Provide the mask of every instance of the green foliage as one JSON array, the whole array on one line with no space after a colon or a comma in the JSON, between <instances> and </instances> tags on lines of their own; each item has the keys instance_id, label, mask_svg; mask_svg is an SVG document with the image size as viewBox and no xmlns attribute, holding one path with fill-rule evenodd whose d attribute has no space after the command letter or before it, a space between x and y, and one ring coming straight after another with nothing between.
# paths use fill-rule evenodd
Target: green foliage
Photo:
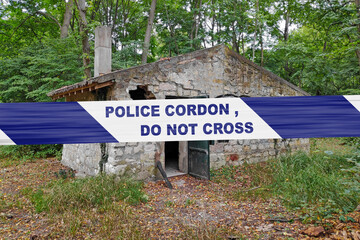
<instances>
[{"instance_id":1,"label":"green foliage","mask_svg":"<svg viewBox=\"0 0 360 240\"><path fill-rule=\"evenodd\" d=\"M312 5L306 4L302 4L296 17L301 26L291 33L288 39L280 41L271 49L265 53L265 66L275 73L288 80L312 94L317 95L351 94L358 93L358 89L360 85L359 78L360 71L359 67L360 59L357 55L360 33L357 29L357 11L354 3L348 2L344 4L337 1L326 2L322 1L313 1Z\"/></svg>"},{"instance_id":2,"label":"green foliage","mask_svg":"<svg viewBox=\"0 0 360 240\"><path fill-rule=\"evenodd\" d=\"M344 143L351 146L355 147L356 149L360 149L360 138L358 137L345 137L347 138L343 138Z\"/></svg>"},{"instance_id":3,"label":"green foliage","mask_svg":"<svg viewBox=\"0 0 360 240\"><path fill-rule=\"evenodd\" d=\"M66 179L69 178L74 178L75 176L75 171L71 169L61 169L57 172L55 172L55 176L58 178Z\"/></svg>"},{"instance_id":4,"label":"green foliage","mask_svg":"<svg viewBox=\"0 0 360 240\"><path fill-rule=\"evenodd\" d=\"M146 202L148 198L142 190L142 183L130 180L120 179L113 175L101 175L94 177L89 177L81 179L65 180L61 180L55 181L45 189L37 191L31 194L31 199L35 207L38 212L44 211L59 212L64 212L67 208L76 209L83 209L95 207L105 208L111 205L113 201L118 201L122 200L130 204L137 204L141 202Z\"/></svg>"},{"instance_id":5,"label":"green foliage","mask_svg":"<svg viewBox=\"0 0 360 240\"><path fill-rule=\"evenodd\" d=\"M39 213L43 211L49 211L50 206L47 202L47 200L48 199L44 198L44 191L42 190L38 190L33 193L31 193L30 197L31 201L34 205L35 211Z\"/></svg>"},{"instance_id":6,"label":"green foliage","mask_svg":"<svg viewBox=\"0 0 360 240\"><path fill-rule=\"evenodd\" d=\"M139 41L129 41L131 42L124 43L124 48L118 51L113 52L112 57L112 69L115 70L119 70L128 68L134 66L138 65L141 61L141 55L136 52L136 49L139 47L140 43Z\"/></svg>"},{"instance_id":7,"label":"green foliage","mask_svg":"<svg viewBox=\"0 0 360 240\"><path fill-rule=\"evenodd\" d=\"M0 59L0 102L39 102L52 100L46 94L50 91L63 86L75 83L81 80L82 74L81 67L80 50L73 38L66 39L50 39L41 43L35 43L19 51L19 53L16 57Z\"/></svg>"},{"instance_id":8,"label":"green foliage","mask_svg":"<svg viewBox=\"0 0 360 240\"><path fill-rule=\"evenodd\" d=\"M34 43L41 43L47 38L56 38L60 35L59 31L60 29L58 25L62 21L63 13L65 9L65 1L57 0L35 0L29 1L23 0L15 1L12 0L8 1L0 1L0 51L0 60L3 55L6 57L17 57L19 50L27 47Z\"/></svg>"},{"instance_id":9,"label":"green foliage","mask_svg":"<svg viewBox=\"0 0 360 240\"><path fill-rule=\"evenodd\" d=\"M253 164L240 166L226 166L218 170L212 172L212 177L213 181L233 187L231 197L240 201L244 199L267 199L270 197L279 197L289 207L298 211L302 216L305 221L310 220L320 220L334 216L334 213L341 214L345 214L356 208L360 201L360 153L356 152L351 155L336 155L329 151L325 154L319 151L310 155L301 152L271 160L266 163Z\"/></svg>"},{"instance_id":10,"label":"green foliage","mask_svg":"<svg viewBox=\"0 0 360 240\"><path fill-rule=\"evenodd\" d=\"M39 102L52 100L46 94L54 89L80 81L82 78L82 65L80 56L81 52L74 38L69 38L65 39L47 39L40 43L34 43L29 46L19 50L17 56L0 58L0 102ZM22 160L55 156L59 158L61 151L61 145L30 145L26 146L0 146L0 158L6 158Z\"/></svg>"},{"instance_id":11,"label":"green foliage","mask_svg":"<svg viewBox=\"0 0 360 240\"><path fill-rule=\"evenodd\" d=\"M323 217L333 212L347 212L351 211L358 205L360 198L359 190L360 182L357 180L349 182L348 180L354 177L354 174L342 170L351 168L355 165L348 161L346 157L342 156L319 154L314 154L309 156L304 153L300 153L295 155L282 157L273 161L272 165L273 169L273 184L271 185L275 193L281 195L283 199L288 206L305 210L306 213L312 215L318 215L318 217Z\"/></svg>"},{"instance_id":12,"label":"green foliage","mask_svg":"<svg viewBox=\"0 0 360 240\"><path fill-rule=\"evenodd\" d=\"M2 164L2 166L16 164L23 162L21 161L32 160L38 158L55 157L60 159L61 155L62 145L58 144L52 145L16 145L4 146L0 146L0 157Z\"/></svg>"}]
</instances>

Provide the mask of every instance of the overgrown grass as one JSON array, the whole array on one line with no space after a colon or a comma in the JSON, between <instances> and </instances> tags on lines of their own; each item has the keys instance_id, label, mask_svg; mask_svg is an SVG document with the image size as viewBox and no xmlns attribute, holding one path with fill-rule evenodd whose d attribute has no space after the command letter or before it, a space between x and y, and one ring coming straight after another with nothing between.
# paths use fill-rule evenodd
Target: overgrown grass
<instances>
[{"instance_id":1,"label":"overgrown grass","mask_svg":"<svg viewBox=\"0 0 360 240\"><path fill-rule=\"evenodd\" d=\"M85 236L96 236L102 239L148 239L147 233L142 230L138 223L138 218L131 211L130 205L134 205L148 200L148 196L143 192L143 183L123 178L121 179L113 175L100 175L95 177L88 177L80 179L65 178L54 181L42 189L34 190L30 188L26 188L21 191L22 194L29 197L34 207L36 212L43 212L48 213L50 218L57 225L52 232L50 238L67 238L76 239Z\"/></svg>"},{"instance_id":2,"label":"overgrown grass","mask_svg":"<svg viewBox=\"0 0 360 240\"><path fill-rule=\"evenodd\" d=\"M114 201L118 201L122 200L129 204L135 204L147 201L147 195L142 190L142 183L130 180L120 179L113 175L100 175L96 177L89 177L81 179L63 180L58 180L51 183L47 188L33 192L30 195L33 203L37 212L47 211L54 212L62 212L69 208L74 209L80 209L96 207L106 208L108 206Z\"/></svg>"},{"instance_id":3,"label":"overgrown grass","mask_svg":"<svg viewBox=\"0 0 360 240\"><path fill-rule=\"evenodd\" d=\"M315 207L319 209L324 206L324 211L346 212L351 211L359 204L360 196L359 192L355 190L354 186L359 185L359 181L349 181L354 177L354 173L348 172L343 170L353 168L355 163L348 161L349 158L342 156L322 154L316 154L308 155L304 153L299 153L294 155L281 157L271 162L273 174L273 182L270 186L276 195L280 195L287 205L294 208L306 207L310 208Z\"/></svg>"},{"instance_id":4,"label":"overgrown grass","mask_svg":"<svg viewBox=\"0 0 360 240\"><path fill-rule=\"evenodd\" d=\"M292 155L285 156L263 163L238 166L228 166L213 172L213 180L233 188L231 196L237 200L262 198L266 199L269 197L281 198L285 204L292 209L298 209L304 218L312 219L321 219L332 216L332 214L337 213L343 214L351 211L360 203L360 153L356 153L352 152L352 155L337 155L330 151L317 151L312 154L308 154L300 152Z\"/></svg>"}]
</instances>

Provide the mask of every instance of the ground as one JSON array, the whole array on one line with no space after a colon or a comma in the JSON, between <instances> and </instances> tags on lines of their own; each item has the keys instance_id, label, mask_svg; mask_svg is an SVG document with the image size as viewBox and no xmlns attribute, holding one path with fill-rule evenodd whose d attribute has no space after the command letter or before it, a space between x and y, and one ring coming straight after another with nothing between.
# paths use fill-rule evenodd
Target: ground
<instances>
[{"instance_id":1,"label":"ground","mask_svg":"<svg viewBox=\"0 0 360 240\"><path fill-rule=\"evenodd\" d=\"M310 239L310 234L305 234L306 230L315 225L310 223L304 223L292 212L283 207L279 199L271 198L265 200L261 198L250 198L239 201L229 197L234 190L243 187L239 184L225 184L213 181L202 180L187 176L179 176L170 179L174 187L173 191L168 189L162 181L145 183L144 189L149 198L148 202L132 206L128 206L140 231L145 232L145 236L150 239L191 239L195 237L199 239L215 239L219 236L226 239ZM38 159L31 162L25 162L4 167L0 171L0 239L55 239L96 239L113 238L109 236L105 236L95 228L104 227L101 221L108 212L94 210L87 219L83 217L76 231L69 235L69 225L65 223L66 218L50 216L46 213L36 213L27 194L28 189L37 189L56 179L56 173L65 168L57 159L49 159ZM352 212L351 216L356 222L342 223L336 219L330 220L324 231L320 234L319 239L360 239L360 212ZM334 151L343 151L342 145L334 144ZM117 202L119 206L125 203ZM90 218L100 219L99 221Z\"/></svg>"}]
</instances>

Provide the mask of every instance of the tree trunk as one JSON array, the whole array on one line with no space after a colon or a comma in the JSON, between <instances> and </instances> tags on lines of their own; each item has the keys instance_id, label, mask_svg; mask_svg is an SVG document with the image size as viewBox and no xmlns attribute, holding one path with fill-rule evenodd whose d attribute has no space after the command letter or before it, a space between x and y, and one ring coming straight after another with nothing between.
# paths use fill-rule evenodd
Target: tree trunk
<instances>
[{"instance_id":1,"label":"tree trunk","mask_svg":"<svg viewBox=\"0 0 360 240\"><path fill-rule=\"evenodd\" d=\"M232 36L233 48L236 52L240 54L239 46L236 33L236 21L233 21L232 26ZM234 14L236 11L237 3L233 5L234 10Z\"/></svg>"},{"instance_id":2,"label":"tree trunk","mask_svg":"<svg viewBox=\"0 0 360 240\"><path fill-rule=\"evenodd\" d=\"M233 34L232 38L233 44L233 48L236 52L240 54L239 47L237 42L236 35L235 31L233 29L233 32L232 36Z\"/></svg>"},{"instance_id":3,"label":"tree trunk","mask_svg":"<svg viewBox=\"0 0 360 240\"><path fill-rule=\"evenodd\" d=\"M202 4L202 0L200 0L199 3L198 9L199 9L197 17L195 32L195 39L199 38L198 37L198 32L200 23L201 15L200 8L201 10Z\"/></svg>"},{"instance_id":4,"label":"tree trunk","mask_svg":"<svg viewBox=\"0 0 360 240\"><path fill-rule=\"evenodd\" d=\"M190 33L190 47L193 48L194 32L196 25L197 17L195 16L197 16L196 12L194 12L193 17L193 22L192 27ZM198 1L199 0L195 0L194 6L196 10L197 7Z\"/></svg>"},{"instance_id":5,"label":"tree trunk","mask_svg":"<svg viewBox=\"0 0 360 240\"><path fill-rule=\"evenodd\" d=\"M355 4L357 11L357 19L358 17L357 21L359 21L360 19L360 0L355 0ZM358 62L360 68L360 52L359 47L358 45L355 51L356 55L358 59ZM358 35L358 39L360 39L360 23L358 23L357 26Z\"/></svg>"},{"instance_id":6,"label":"tree trunk","mask_svg":"<svg viewBox=\"0 0 360 240\"><path fill-rule=\"evenodd\" d=\"M289 9L287 9L285 17L285 26L283 38L284 38L284 42L286 43L288 39L289 35L289 28L290 22Z\"/></svg>"},{"instance_id":7,"label":"tree trunk","mask_svg":"<svg viewBox=\"0 0 360 240\"><path fill-rule=\"evenodd\" d=\"M288 39L289 35L290 17L289 10L289 6L288 4L286 8L285 19L285 28L283 34L284 43L287 44ZM289 66L289 61L287 58L285 61L284 69L288 76L289 77L285 80L291 81L290 80L292 74L292 71L290 67Z\"/></svg>"},{"instance_id":8,"label":"tree trunk","mask_svg":"<svg viewBox=\"0 0 360 240\"><path fill-rule=\"evenodd\" d=\"M256 7L255 22L255 29L253 41L253 47L252 45L253 49L252 60L254 63L255 59L255 48L257 33L258 20L259 4L259 0L257 0L256 3Z\"/></svg>"},{"instance_id":9,"label":"tree trunk","mask_svg":"<svg viewBox=\"0 0 360 240\"><path fill-rule=\"evenodd\" d=\"M65 10L63 23L61 27L61 31L60 38L66 38L68 35L68 30L70 25L71 17L72 19L73 7L73 0L69 0L66 4L66 10Z\"/></svg>"},{"instance_id":10,"label":"tree trunk","mask_svg":"<svg viewBox=\"0 0 360 240\"><path fill-rule=\"evenodd\" d=\"M155 13L156 4L156 0L152 0L150 9L148 22L146 32L145 34L144 47L142 55L142 64L144 64L147 62L147 58L150 42L152 27L154 19Z\"/></svg>"},{"instance_id":11,"label":"tree trunk","mask_svg":"<svg viewBox=\"0 0 360 240\"><path fill-rule=\"evenodd\" d=\"M260 29L260 37L261 53L261 62L260 66L263 67L264 65L264 55L263 40L263 35L261 26Z\"/></svg>"},{"instance_id":12,"label":"tree trunk","mask_svg":"<svg viewBox=\"0 0 360 240\"><path fill-rule=\"evenodd\" d=\"M211 7L212 15L211 24L212 22L211 27L211 42L213 48L214 46L214 42L215 30L214 32L215 26L215 15L214 0L211 0Z\"/></svg>"},{"instance_id":13,"label":"tree trunk","mask_svg":"<svg viewBox=\"0 0 360 240\"><path fill-rule=\"evenodd\" d=\"M90 64L90 46L88 38L88 32L87 25L88 25L86 17L86 5L85 0L75 0L79 11L79 17L80 15L79 24L79 28L82 40L83 61L84 71L86 78L91 78L91 70L89 66Z\"/></svg>"},{"instance_id":14,"label":"tree trunk","mask_svg":"<svg viewBox=\"0 0 360 240\"><path fill-rule=\"evenodd\" d=\"M242 55L245 56L245 45L244 38L244 34L243 32L241 36L242 50Z\"/></svg>"},{"instance_id":15,"label":"tree trunk","mask_svg":"<svg viewBox=\"0 0 360 240\"><path fill-rule=\"evenodd\" d=\"M193 15L193 23L192 28L190 34L190 38L191 42L190 44L191 48L199 49L198 48L198 46L194 45L194 40L197 39L199 27L200 17L200 9L202 5L202 0L196 0L194 5L196 10Z\"/></svg>"}]
</instances>

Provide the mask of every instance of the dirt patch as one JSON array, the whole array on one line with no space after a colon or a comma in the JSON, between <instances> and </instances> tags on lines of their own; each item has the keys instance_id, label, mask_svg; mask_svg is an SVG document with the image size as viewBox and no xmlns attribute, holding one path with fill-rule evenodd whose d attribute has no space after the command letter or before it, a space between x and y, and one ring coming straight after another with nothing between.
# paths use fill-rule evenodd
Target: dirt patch
<instances>
[{"instance_id":1,"label":"dirt patch","mask_svg":"<svg viewBox=\"0 0 360 240\"><path fill-rule=\"evenodd\" d=\"M27 190L34 189L38 189L51 181L51 180L56 179L55 174L65 167L60 164L60 162L54 159L40 159L33 162L27 162L27 163L15 166L11 166L0 170L0 215L0 239L13 239L34 237L41 236L46 236L51 230L46 214L36 214L30 200L25 196Z\"/></svg>"},{"instance_id":2,"label":"dirt patch","mask_svg":"<svg viewBox=\"0 0 360 240\"><path fill-rule=\"evenodd\" d=\"M213 229L217 229L220 234L229 237L250 237L261 236L266 238L273 237L296 237L304 227L300 222L284 223L274 221L273 216L280 216L284 219L293 219L293 216L283 208L279 202L273 199L266 201L260 199L250 202L240 202L231 200L224 192L222 186L211 181L201 180L189 176L171 177L174 188L173 190L166 188L162 182L152 183L148 183L145 188L150 198L149 203L139 206L134 209L142 218L147 227L145 228L151 231L150 235L156 238L173 238L182 233L187 226L198 226L205 225Z\"/></svg>"}]
</instances>

